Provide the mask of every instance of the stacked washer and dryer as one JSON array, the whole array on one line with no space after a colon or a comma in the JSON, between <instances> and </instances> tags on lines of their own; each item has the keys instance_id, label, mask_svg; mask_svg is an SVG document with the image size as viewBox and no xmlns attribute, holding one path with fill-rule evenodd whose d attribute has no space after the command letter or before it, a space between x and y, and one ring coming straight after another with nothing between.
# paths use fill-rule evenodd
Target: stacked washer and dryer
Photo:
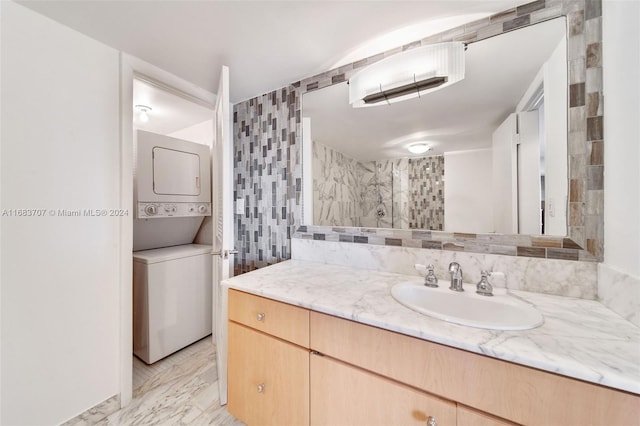
<instances>
[{"instance_id":1,"label":"stacked washer and dryer","mask_svg":"<svg viewBox=\"0 0 640 426\"><path fill-rule=\"evenodd\" d=\"M135 150L134 191L134 207L136 211L133 226L133 289L134 353L147 364L151 364L192 343L212 333L212 290L211 245L192 244L205 216L211 216L211 197L210 150L209 146L149 132L138 130Z\"/></svg>"}]
</instances>

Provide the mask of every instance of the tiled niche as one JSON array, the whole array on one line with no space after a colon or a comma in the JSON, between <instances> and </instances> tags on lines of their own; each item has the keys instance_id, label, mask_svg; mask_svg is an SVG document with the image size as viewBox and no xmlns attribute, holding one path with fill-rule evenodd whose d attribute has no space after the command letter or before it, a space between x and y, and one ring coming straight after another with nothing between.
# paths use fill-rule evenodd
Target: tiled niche
<instances>
[{"instance_id":1,"label":"tiled niche","mask_svg":"<svg viewBox=\"0 0 640 426\"><path fill-rule=\"evenodd\" d=\"M252 99L234 106L235 198L245 198L245 213L236 217L236 247L241 251L236 260L236 274L290 258L291 238L302 238L350 240L356 243L387 240L393 245L403 244L448 250L570 260L601 261L603 257L603 158L602 37L601 0L539 0L500 13L294 83L288 87ZM568 237L488 234L484 235L412 231L409 239L406 230L356 228L304 227L294 234L302 224L301 98L304 93L345 81L357 70L387 57L417 46L448 41L473 42L565 15L567 20L569 102L568 145L569 174Z\"/></svg>"}]
</instances>

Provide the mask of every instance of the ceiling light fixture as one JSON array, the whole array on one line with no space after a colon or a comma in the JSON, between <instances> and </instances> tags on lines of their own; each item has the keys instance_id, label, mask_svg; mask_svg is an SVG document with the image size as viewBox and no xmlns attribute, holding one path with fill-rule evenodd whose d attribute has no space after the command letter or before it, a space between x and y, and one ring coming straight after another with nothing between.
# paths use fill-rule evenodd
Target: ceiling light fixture
<instances>
[{"instance_id":1,"label":"ceiling light fixture","mask_svg":"<svg viewBox=\"0 0 640 426\"><path fill-rule=\"evenodd\" d=\"M418 47L389 57L364 68L349 79L349 102L354 107L362 107L393 103L421 96L432 91L446 87L463 79L465 70L464 53L465 47L463 42L449 42Z\"/></svg>"},{"instance_id":2,"label":"ceiling light fixture","mask_svg":"<svg viewBox=\"0 0 640 426\"><path fill-rule=\"evenodd\" d=\"M430 146L425 143L415 143L413 144L412 144L407 147L408 151L414 154L421 154L426 152L430 150L431 148Z\"/></svg>"},{"instance_id":3,"label":"ceiling light fixture","mask_svg":"<svg viewBox=\"0 0 640 426\"><path fill-rule=\"evenodd\" d=\"M134 109L138 112L140 121L144 123L148 122L149 120L149 114L152 110L152 108L148 106L144 105L135 105Z\"/></svg>"}]
</instances>

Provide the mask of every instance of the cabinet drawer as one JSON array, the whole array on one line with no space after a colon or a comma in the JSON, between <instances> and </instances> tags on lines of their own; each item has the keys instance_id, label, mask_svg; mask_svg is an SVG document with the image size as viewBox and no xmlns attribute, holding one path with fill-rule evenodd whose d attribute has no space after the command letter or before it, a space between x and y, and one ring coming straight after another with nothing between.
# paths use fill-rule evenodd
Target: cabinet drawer
<instances>
[{"instance_id":1,"label":"cabinet drawer","mask_svg":"<svg viewBox=\"0 0 640 426\"><path fill-rule=\"evenodd\" d=\"M580 425L592 424L625 425L637 424L640 417L640 396L612 389L434 343L323 314L312 312L310 320L311 340L311 349L412 386L511 421L522 424L547 424Z\"/></svg>"},{"instance_id":2,"label":"cabinet drawer","mask_svg":"<svg viewBox=\"0 0 640 426\"><path fill-rule=\"evenodd\" d=\"M515 424L489 415L460 405L457 406L457 426L516 426Z\"/></svg>"},{"instance_id":3,"label":"cabinet drawer","mask_svg":"<svg viewBox=\"0 0 640 426\"><path fill-rule=\"evenodd\" d=\"M230 288L228 296L228 319L307 348L309 344L309 310L284 303L242 292Z\"/></svg>"},{"instance_id":4,"label":"cabinet drawer","mask_svg":"<svg viewBox=\"0 0 640 426\"><path fill-rule=\"evenodd\" d=\"M444 400L332 359L313 354L310 358L310 378L311 394L310 417L312 426L343 426L359 425L376 426L399 425L426 425L431 418L436 426L456 426L456 404Z\"/></svg>"},{"instance_id":5,"label":"cabinet drawer","mask_svg":"<svg viewBox=\"0 0 640 426\"><path fill-rule=\"evenodd\" d=\"M229 340L228 359L228 409L231 414L250 426L256 425L293 426L307 425L309 421L309 354L308 350L269 336L233 322L229 322L228 336Z\"/></svg>"}]
</instances>

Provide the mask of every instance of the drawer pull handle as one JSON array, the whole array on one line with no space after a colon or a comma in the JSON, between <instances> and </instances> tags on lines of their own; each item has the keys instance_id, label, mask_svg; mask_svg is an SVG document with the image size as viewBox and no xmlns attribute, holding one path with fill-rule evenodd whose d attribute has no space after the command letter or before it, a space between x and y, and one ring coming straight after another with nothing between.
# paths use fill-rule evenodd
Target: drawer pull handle
<instances>
[{"instance_id":1,"label":"drawer pull handle","mask_svg":"<svg viewBox=\"0 0 640 426\"><path fill-rule=\"evenodd\" d=\"M265 385L263 384L259 384L257 387L257 391L258 393L262 393L264 391Z\"/></svg>"},{"instance_id":2,"label":"drawer pull handle","mask_svg":"<svg viewBox=\"0 0 640 426\"><path fill-rule=\"evenodd\" d=\"M257 316L257 320L259 321L263 321L266 315L263 313L258 313Z\"/></svg>"},{"instance_id":3,"label":"drawer pull handle","mask_svg":"<svg viewBox=\"0 0 640 426\"><path fill-rule=\"evenodd\" d=\"M437 426L437 422L435 418L431 416L429 416L427 422L427 426Z\"/></svg>"}]
</instances>

